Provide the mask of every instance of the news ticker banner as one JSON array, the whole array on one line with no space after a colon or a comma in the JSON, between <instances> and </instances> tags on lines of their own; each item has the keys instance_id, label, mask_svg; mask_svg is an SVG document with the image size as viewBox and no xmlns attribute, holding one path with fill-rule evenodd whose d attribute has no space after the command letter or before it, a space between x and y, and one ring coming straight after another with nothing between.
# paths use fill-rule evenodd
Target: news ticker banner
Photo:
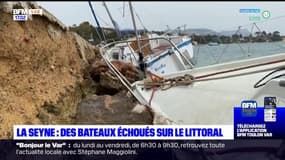
<instances>
[{"instance_id":1,"label":"news ticker banner","mask_svg":"<svg viewBox=\"0 0 285 160\"><path fill-rule=\"evenodd\" d=\"M193 139L198 140L234 140L234 125L14 125L14 131L13 136L14 140L85 140L83 139L90 140L189 140Z\"/></svg>"},{"instance_id":2,"label":"news ticker banner","mask_svg":"<svg viewBox=\"0 0 285 160\"><path fill-rule=\"evenodd\" d=\"M257 102L253 100L246 100L241 102L241 106L235 107L233 109L233 125L14 125L14 140L81 140L85 139L96 140L222 140L245 139L261 139L259 138L274 139L285 138L285 107L276 106L277 101L276 97L264 97L264 106L258 106Z\"/></svg>"}]
</instances>

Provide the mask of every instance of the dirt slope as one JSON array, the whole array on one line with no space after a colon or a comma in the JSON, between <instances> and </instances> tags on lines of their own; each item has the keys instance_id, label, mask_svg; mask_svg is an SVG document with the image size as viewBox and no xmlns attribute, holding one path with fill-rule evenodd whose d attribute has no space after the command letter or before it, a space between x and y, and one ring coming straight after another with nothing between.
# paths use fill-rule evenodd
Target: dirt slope
<instances>
[{"instance_id":1,"label":"dirt slope","mask_svg":"<svg viewBox=\"0 0 285 160\"><path fill-rule=\"evenodd\" d=\"M19 22L13 22L11 14L0 12L0 72L0 114L0 137L7 136L11 136L11 132L7 132L7 128L11 128L12 124L21 124L40 123L39 114L40 107L47 103L57 103L63 95L67 94L68 90L75 88L77 83L81 83L84 66L84 63L80 56L76 47L76 41L71 32L61 30L56 24L51 24L43 17L33 17L33 21Z\"/></svg>"},{"instance_id":2,"label":"dirt slope","mask_svg":"<svg viewBox=\"0 0 285 160\"><path fill-rule=\"evenodd\" d=\"M30 20L23 22L15 22L12 17L11 10L11 6L16 3L28 7L33 7L37 5L28 2L0 2L0 109L0 138L12 138L13 131L12 129L14 124L112 124L152 124L152 118L150 113L146 110L138 114L132 111L136 103L133 99L127 97L125 93L120 93L124 88L118 80L111 75L110 71L104 69L104 72L94 72L94 64L101 63L98 54L98 48L91 45L75 33L70 31L50 13L45 12L44 16L33 16Z\"/></svg>"}]
</instances>

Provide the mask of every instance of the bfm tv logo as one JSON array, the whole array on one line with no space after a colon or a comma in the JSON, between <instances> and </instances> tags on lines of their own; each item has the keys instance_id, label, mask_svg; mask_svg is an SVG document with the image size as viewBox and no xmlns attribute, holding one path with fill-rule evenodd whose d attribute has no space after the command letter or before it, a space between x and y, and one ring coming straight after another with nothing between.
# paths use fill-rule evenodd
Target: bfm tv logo
<instances>
[{"instance_id":1,"label":"bfm tv logo","mask_svg":"<svg viewBox=\"0 0 285 160\"><path fill-rule=\"evenodd\" d=\"M242 101L241 105L242 111L242 116L245 117L253 117L257 115L257 102L253 100L249 100L245 101Z\"/></svg>"},{"instance_id":2,"label":"bfm tv logo","mask_svg":"<svg viewBox=\"0 0 285 160\"><path fill-rule=\"evenodd\" d=\"M31 15L42 15L42 9L13 9L13 20L16 21L26 21L28 20L28 16Z\"/></svg>"}]
</instances>

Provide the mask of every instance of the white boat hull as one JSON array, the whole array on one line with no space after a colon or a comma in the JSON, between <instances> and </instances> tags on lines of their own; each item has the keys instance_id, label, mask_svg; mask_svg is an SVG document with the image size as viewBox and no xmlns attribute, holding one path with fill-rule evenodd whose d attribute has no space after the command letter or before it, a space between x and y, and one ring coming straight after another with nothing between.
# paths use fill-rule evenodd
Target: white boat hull
<instances>
[{"instance_id":1,"label":"white boat hull","mask_svg":"<svg viewBox=\"0 0 285 160\"><path fill-rule=\"evenodd\" d=\"M144 53L145 62L147 70L148 70L157 75L163 76L167 74L173 73L191 68L193 64L192 64L191 60L193 57L193 50L192 43L191 39L182 37L177 37L173 40L177 41L176 43L172 42L175 46L175 47L171 45L168 41L164 39L152 40L149 45L144 45L145 47L147 46L151 47L149 49L145 49L150 53ZM137 50L134 49L137 47L132 47L132 45L128 43L124 42L119 43L115 45L115 46L105 50L104 53L104 58L110 61L120 61L130 63L139 68L139 55ZM157 41L157 44L153 43Z\"/></svg>"},{"instance_id":2,"label":"white boat hull","mask_svg":"<svg viewBox=\"0 0 285 160\"><path fill-rule=\"evenodd\" d=\"M179 54L175 49L172 49L172 53L167 50L159 55L150 59L150 60L146 62L147 64L147 69L153 73L157 75L164 76L162 75L173 73L187 69L187 63L184 63L183 60ZM189 40L183 42L179 45L177 47L180 51L190 62L193 57L193 53L192 42Z\"/></svg>"},{"instance_id":3,"label":"white boat hull","mask_svg":"<svg viewBox=\"0 0 285 160\"><path fill-rule=\"evenodd\" d=\"M220 74L210 76L209 78L215 78L223 76L230 76L227 78L197 82L187 86L179 86L173 87L167 90L158 90L154 92L152 89L147 90L141 85L142 81L133 84L135 88L135 95L141 103L149 105L150 98L151 100L150 106L154 113L168 119L173 123L184 124L233 124L233 106L240 106L242 100L256 100L259 106L263 106L264 96L273 96L277 97L277 106L285 106L285 87L278 85L280 81L285 80L285 76L271 81L264 86L257 88L253 87L261 78L278 67L285 66L285 62L274 63L246 69L238 70L233 70L230 72L223 73L224 71L260 63L265 63L273 61L277 61L281 59L285 59L285 54L272 56L259 58L248 60L199 68L188 70L173 74L165 75L169 78L189 74L198 77L202 75L208 75L214 73L222 73ZM250 73L261 70L268 70L256 73ZM278 72L278 74L285 73L285 70Z\"/></svg>"}]
</instances>

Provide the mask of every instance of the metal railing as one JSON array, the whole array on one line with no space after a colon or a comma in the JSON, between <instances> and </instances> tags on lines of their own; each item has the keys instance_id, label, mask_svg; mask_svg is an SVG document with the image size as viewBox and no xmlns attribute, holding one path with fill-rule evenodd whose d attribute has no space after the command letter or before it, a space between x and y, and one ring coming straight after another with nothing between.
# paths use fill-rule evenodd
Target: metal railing
<instances>
[{"instance_id":1,"label":"metal railing","mask_svg":"<svg viewBox=\"0 0 285 160\"><path fill-rule=\"evenodd\" d=\"M137 98L133 90L134 90L131 84L123 74L113 65L109 59L107 59L105 55L108 49L109 49L117 44L124 43L126 43L128 47L130 47L129 43L134 42L136 42L136 40L127 40L123 41L117 41L109 43L105 45L100 48L100 53L103 59L111 70L119 79L122 83L130 92L133 96ZM164 37L155 37L153 38L148 38L140 39L140 41L153 40L157 40L162 39L168 41L171 45L179 54L189 65L192 69L194 65L183 55L174 43L170 40ZM183 62L184 61L180 62L183 66L185 66ZM134 54L133 50L131 48L130 51Z\"/></svg>"}]
</instances>

